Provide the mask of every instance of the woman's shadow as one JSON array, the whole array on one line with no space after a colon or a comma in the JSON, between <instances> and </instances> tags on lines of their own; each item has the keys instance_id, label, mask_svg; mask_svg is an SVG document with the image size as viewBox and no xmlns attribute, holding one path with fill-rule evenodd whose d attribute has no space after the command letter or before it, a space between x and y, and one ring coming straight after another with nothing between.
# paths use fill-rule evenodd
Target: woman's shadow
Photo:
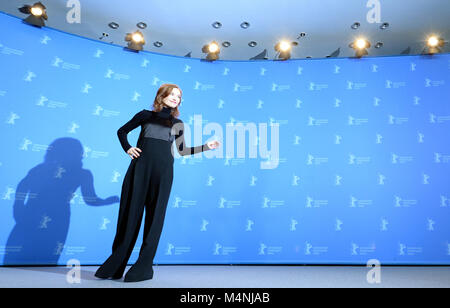
<instances>
[{"instance_id":1,"label":"woman's shadow","mask_svg":"<svg viewBox=\"0 0 450 308\"><path fill-rule=\"evenodd\" d=\"M119 202L119 196L112 196L105 199L97 197L93 184L93 176L91 171L82 168L82 162L84 150L80 141L73 138L58 138L50 145L46 153L44 162L31 169L25 177L19 183L16 189L13 210L13 215L16 223L9 236L6 246L7 251L4 256L3 265L57 265L66 241L70 223L70 209L71 201L80 186L83 199L87 205L94 206L108 205Z\"/></svg>"}]
</instances>

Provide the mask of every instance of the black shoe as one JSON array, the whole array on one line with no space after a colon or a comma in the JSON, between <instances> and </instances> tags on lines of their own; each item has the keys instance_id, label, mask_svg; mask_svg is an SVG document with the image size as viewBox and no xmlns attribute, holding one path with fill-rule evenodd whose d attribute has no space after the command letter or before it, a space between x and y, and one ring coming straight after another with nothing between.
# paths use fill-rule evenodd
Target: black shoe
<instances>
[{"instance_id":1,"label":"black shoe","mask_svg":"<svg viewBox=\"0 0 450 308\"><path fill-rule=\"evenodd\" d=\"M101 268L99 268L96 272L94 276L98 278L105 279L110 279L108 278L117 279L121 279L123 275L124 274L120 274L122 273L112 275L106 274L101 271Z\"/></svg>"},{"instance_id":2,"label":"black shoe","mask_svg":"<svg viewBox=\"0 0 450 308\"><path fill-rule=\"evenodd\" d=\"M132 267L127 273L124 278L124 282L136 282L153 279L153 273L154 275L153 269L154 268L150 267L150 270L146 271L141 270L136 267Z\"/></svg>"}]
</instances>

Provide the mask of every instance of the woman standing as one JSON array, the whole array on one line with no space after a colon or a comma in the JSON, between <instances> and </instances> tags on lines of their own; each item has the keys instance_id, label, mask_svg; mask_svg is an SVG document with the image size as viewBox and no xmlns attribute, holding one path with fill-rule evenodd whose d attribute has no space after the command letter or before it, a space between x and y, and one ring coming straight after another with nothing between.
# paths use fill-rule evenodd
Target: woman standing
<instances>
[{"instance_id":1,"label":"woman standing","mask_svg":"<svg viewBox=\"0 0 450 308\"><path fill-rule=\"evenodd\" d=\"M153 105L153 111L143 109L117 131L118 137L122 147L132 160L125 175L122 187L119 214L116 233L112 248L112 254L96 272L95 276L102 279L110 278L117 279L121 278L133 249L140 229L143 212L145 206L145 216L143 240L138 259L125 276L124 282L134 282L153 278L153 261L163 226L164 219L173 179L173 166L174 160L172 146L173 141L176 140L176 147L180 155L190 155L208 150L217 148L219 144L218 140L194 147L186 147L184 136L184 122L177 118L179 114L178 107L181 100L182 91L176 84L163 84L158 90ZM141 130L136 147L132 147L127 141L127 134L140 125Z\"/></svg>"}]
</instances>

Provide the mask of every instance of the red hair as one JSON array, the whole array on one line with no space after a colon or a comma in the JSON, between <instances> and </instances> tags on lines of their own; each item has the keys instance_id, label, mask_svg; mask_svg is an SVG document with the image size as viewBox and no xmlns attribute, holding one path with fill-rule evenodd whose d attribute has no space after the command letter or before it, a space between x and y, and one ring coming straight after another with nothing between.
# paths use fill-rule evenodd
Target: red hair
<instances>
[{"instance_id":1,"label":"red hair","mask_svg":"<svg viewBox=\"0 0 450 308\"><path fill-rule=\"evenodd\" d=\"M175 87L176 88L180 91L180 93L182 97L182 91L178 85L174 84L162 84L158 90L155 97L153 104L153 110L157 112L161 111L161 109L166 105L163 103L163 99L169 95ZM171 115L174 117L178 117L180 113L178 109L178 108L181 103L181 98L180 99L180 103L172 110Z\"/></svg>"}]
</instances>

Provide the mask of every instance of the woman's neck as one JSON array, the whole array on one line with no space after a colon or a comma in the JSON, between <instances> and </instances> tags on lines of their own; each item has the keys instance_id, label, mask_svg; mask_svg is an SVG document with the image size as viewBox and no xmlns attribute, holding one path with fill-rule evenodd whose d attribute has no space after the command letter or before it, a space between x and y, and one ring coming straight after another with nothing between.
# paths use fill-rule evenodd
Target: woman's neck
<instances>
[{"instance_id":1,"label":"woman's neck","mask_svg":"<svg viewBox=\"0 0 450 308\"><path fill-rule=\"evenodd\" d=\"M159 117L168 119L172 117L172 108L166 105L163 105L163 106L158 113L157 111L156 113Z\"/></svg>"},{"instance_id":2,"label":"woman's neck","mask_svg":"<svg viewBox=\"0 0 450 308\"><path fill-rule=\"evenodd\" d=\"M170 114L172 110L172 108L166 105L164 105L162 109L161 108L160 112Z\"/></svg>"}]
</instances>

